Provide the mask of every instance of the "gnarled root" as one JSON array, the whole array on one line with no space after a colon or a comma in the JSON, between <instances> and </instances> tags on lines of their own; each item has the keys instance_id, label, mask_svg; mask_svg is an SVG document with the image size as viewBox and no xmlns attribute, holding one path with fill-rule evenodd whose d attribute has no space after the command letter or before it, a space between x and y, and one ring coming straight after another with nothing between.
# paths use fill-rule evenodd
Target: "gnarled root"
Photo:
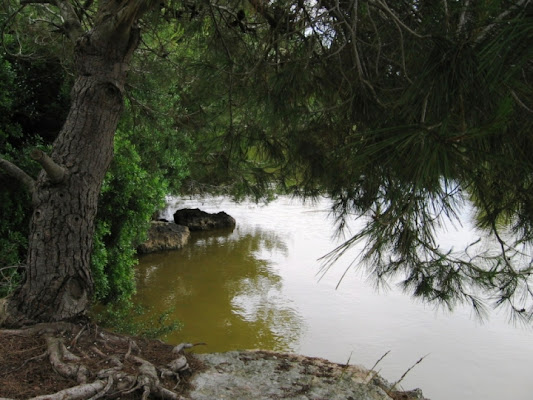
<instances>
[{"instance_id":1,"label":"gnarled root","mask_svg":"<svg viewBox=\"0 0 533 400\"><path fill-rule=\"evenodd\" d=\"M71 400L83 400L92 398L105 388L107 382L99 380L93 381L95 382L80 385L69 388L50 395L44 395L31 398L30 400L62 400L66 399Z\"/></svg>"},{"instance_id":2,"label":"gnarled root","mask_svg":"<svg viewBox=\"0 0 533 400\"><path fill-rule=\"evenodd\" d=\"M180 374L190 369L186 358L181 351L194 345L184 344L174 347L168 346L168 352L165 359L148 359L142 356L142 350L133 339L101 331L96 327L82 326L60 323L36 325L27 329L9 330L0 330L0 335L37 336L45 340L50 364L55 372L75 383L72 387L61 390L54 393L31 398L31 400L89 400L116 398L137 391L141 394L143 400L152 397L171 400L179 400L184 398L176 391L180 383Z\"/></svg>"}]
</instances>

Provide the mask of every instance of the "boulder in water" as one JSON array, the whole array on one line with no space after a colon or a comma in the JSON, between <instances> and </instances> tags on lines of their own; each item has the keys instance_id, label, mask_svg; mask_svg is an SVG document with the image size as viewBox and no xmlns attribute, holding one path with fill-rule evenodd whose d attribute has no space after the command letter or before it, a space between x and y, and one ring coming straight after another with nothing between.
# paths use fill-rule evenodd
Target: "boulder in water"
<instances>
[{"instance_id":1,"label":"boulder in water","mask_svg":"<svg viewBox=\"0 0 533 400\"><path fill-rule=\"evenodd\" d=\"M145 253L150 253L158 251L181 249L188 241L190 236L189 229L185 226L181 226L171 222L157 221L151 221L151 226L148 232L148 240L137 247L137 251L142 254Z\"/></svg>"},{"instance_id":2,"label":"boulder in water","mask_svg":"<svg viewBox=\"0 0 533 400\"><path fill-rule=\"evenodd\" d=\"M235 219L226 213L224 212L213 214L205 212L197 208L195 209L190 209L186 208L178 210L174 213L174 220L176 224L187 226L190 231L207 231L217 229L232 229L235 227L236 223Z\"/></svg>"}]
</instances>

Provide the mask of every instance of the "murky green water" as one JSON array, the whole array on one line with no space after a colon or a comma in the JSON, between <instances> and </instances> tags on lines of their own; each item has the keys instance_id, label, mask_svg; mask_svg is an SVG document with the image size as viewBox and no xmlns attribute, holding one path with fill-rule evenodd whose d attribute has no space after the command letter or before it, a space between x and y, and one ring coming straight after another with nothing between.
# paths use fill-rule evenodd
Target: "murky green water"
<instances>
[{"instance_id":1,"label":"murky green water","mask_svg":"<svg viewBox=\"0 0 533 400\"><path fill-rule=\"evenodd\" d=\"M183 330L165 339L171 343L188 342L206 342L208 346L198 347L195 351L218 351L259 348L296 352L344 363L350 358L351 362L371 367L387 350L391 351L378 368L386 379L395 381L422 356L430 354L402 380L405 388L422 387L426 396L434 400L463 399L499 400L503 399L530 400L533 386L529 371L533 353L533 334L531 330L509 325L505 315L493 315L487 323L481 324L472 319L469 309L458 308L453 314L438 312L413 300L394 288L386 292L377 292L362 272L350 271L340 287L336 289L337 282L351 260L343 260L320 281L317 274L321 265L317 260L335 246L331 221L327 219L328 201L305 205L282 198L267 207L247 203L236 205L225 199L216 199L206 202L173 200L166 215L168 219L176 208L200 208L209 212L226 211L238 221L234 232L218 232L211 234L193 234L190 242L183 250L144 256L140 260L136 301L149 306L158 314L173 307L172 316L184 322ZM473 231L466 224L463 230L444 233L441 245L460 247L472 239Z\"/></svg>"},{"instance_id":2,"label":"murky green water","mask_svg":"<svg viewBox=\"0 0 533 400\"><path fill-rule=\"evenodd\" d=\"M171 342L186 340L207 342L206 351L221 351L240 348L262 348L278 350L292 350L300 335L302 327L302 320L291 306L291 301L282 294L282 279L276 272L270 260L261 256L266 252L287 252L284 243L273 233L257 229L244 235L240 232L218 232L214 234L195 233L190 243L182 251L148 255L142 258L138 274L138 284L140 288L138 299L158 310L176 307L172 315L185 323L185 329L167 338Z\"/></svg>"}]
</instances>

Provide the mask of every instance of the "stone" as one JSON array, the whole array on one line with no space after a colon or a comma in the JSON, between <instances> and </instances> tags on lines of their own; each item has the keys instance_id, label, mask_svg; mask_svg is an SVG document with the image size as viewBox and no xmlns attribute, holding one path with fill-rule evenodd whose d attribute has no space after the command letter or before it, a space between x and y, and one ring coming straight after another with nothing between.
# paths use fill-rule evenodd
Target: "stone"
<instances>
[{"instance_id":1,"label":"stone","mask_svg":"<svg viewBox=\"0 0 533 400\"><path fill-rule=\"evenodd\" d=\"M420 391L404 392L394 391L390 384L374 372L359 366L337 364L323 359L269 351L257 350L253 351L232 351L224 353L195 354L195 358L202 362L204 368L194 374L190 382L191 390L186 396L192 400L209 400L216 399L249 400L285 399L300 400L322 399L335 400L373 400L424 399ZM421 397L411 397L411 393L415 393Z\"/></svg>"},{"instance_id":2,"label":"stone","mask_svg":"<svg viewBox=\"0 0 533 400\"><path fill-rule=\"evenodd\" d=\"M217 229L232 229L235 227L236 223L235 219L226 213L224 212L213 214L205 212L197 208L195 209L190 209L186 208L178 210L174 213L174 222L179 225L187 226L192 231L205 231Z\"/></svg>"},{"instance_id":3,"label":"stone","mask_svg":"<svg viewBox=\"0 0 533 400\"><path fill-rule=\"evenodd\" d=\"M141 254L167 250L174 250L182 248L188 241L190 236L189 227L178 225L172 222L156 221L151 221L151 225L148 234L148 240L138 246L137 251Z\"/></svg>"}]
</instances>

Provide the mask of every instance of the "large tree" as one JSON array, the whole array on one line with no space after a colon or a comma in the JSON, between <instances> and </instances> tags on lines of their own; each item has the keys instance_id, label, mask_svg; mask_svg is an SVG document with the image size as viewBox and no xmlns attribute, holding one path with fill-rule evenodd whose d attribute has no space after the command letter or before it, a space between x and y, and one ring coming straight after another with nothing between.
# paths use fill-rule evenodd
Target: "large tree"
<instances>
[{"instance_id":1,"label":"large tree","mask_svg":"<svg viewBox=\"0 0 533 400\"><path fill-rule=\"evenodd\" d=\"M36 181L7 160L0 160L4 168L25 183L32 197L33 214L31 220L25 282L7 302L5 313L7 324L64 320L83 315L86 311L92 294L93 284L90 267L90 260L94 231L94 221L102 182L113 156L113 139L123 106L123 92L130 61L139 41L140 33L136 23L141 15L151 7L150 1L100 1L91 29L84 30L80 20L80 10L68 1L43 2L55 7L63 23L61 27L74 46L73 54L76 80L72 89L70 111L49 156L38 149L31 155L43 168ZM32 5L31 1L22 5Z\"/></svg>"},{"instance_id":2,"label":"large tree","mask_svg":"<svg viewBox=\"0 0 533 400\"><path fill-rule=\"evenodd\" d=\"M33 21L48 20L56 33L71 40L74 79L71 108L49 156L37 150L32 155L44 167L36 181L6 159L0 165L25 184L32 195L32 212L25 282L6 302L6 323L14 324L71 319L85 314L93 291L90 262L98 195L103 178L112 158L114 133L122 110L127 74L143 28L156 45L141 48L174 69L183 84L167 89L176 92L184 115L175 124L195 137L197 152L188 190L201 190L206 182L233 193L263 195L270 190L269 180L276 180L277 188L311 196L325 192L333 197L341 221L354 212L366 218L366 227L335 254L340 254L359 239L369 240L363 257L378 278L403 273L406 287L426 299L452 305L458 300L468 300L479 308L476 287L494 297L498 304L508 303L519 315L530 315L516 294L532 295L529 286L530 264L516 265L508 258L513 249L499 233L503 224L515 229L519 242L530 242L533 223L531 187L531 71L531 6L529 1L403 1L323 1L175 2L121 1L77 2L54 0L14 2L8 23L30 6L43 14ZM454 215L466 198L479 210L478 222L498 239L499 253L467 258L440 251L433 235L442 215Z\"/></svg>"}]
</instances>

